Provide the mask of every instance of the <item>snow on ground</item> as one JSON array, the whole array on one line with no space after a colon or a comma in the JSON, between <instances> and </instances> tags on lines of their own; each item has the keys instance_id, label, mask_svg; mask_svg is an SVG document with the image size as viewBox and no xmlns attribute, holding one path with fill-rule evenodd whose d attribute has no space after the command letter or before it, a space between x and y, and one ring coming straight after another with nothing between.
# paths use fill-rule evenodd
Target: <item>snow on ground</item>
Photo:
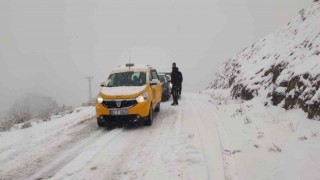
<instances>
[{"instance_id":1,"label":"snow on ground","mask_svg":"<svg viewBox=\"0 0 320 180\"><path fill-rule=\"evenodd\" d=\"M91 132L95 124L89 120L93 120L94 112L94 108L79 108L72 114L68 114L61 118L37 124L38 123L33 123L32 127L25 129L14 129L8 132L2 132L0 135L0 179L23 179L35 173L38 169L43 167L53 159L59 156L61 152L70 148L82 138L94 135Z\"/></svg>"},{"instance_id":2,"label":"snow on ground","mask_svg":"<svg viewBox=\"0 0 320 180\"><path fill-rule=\"evenodd\" d=\"M226 98L228 93L223 91L215 93L191 94L184 94L179 106L171 107L170 102L162 103L160 112L156 113L153 125L149 127L120 128L109 130L97 127L94 108L81 108L80 112L76 112L54 120L33 125L29 128L0 133L0 179L143 179L284 179L317 179L320 175L320 159L317 153L320 149L319 140L319 124L315 121L307 120L305 114L300 110L287 111L274 107L265 108L258 99L242 103Z\"/></svg>"},{"instance_id":3,"label":"snow on ground","mask_svg":"<svg viewBox=\"0 0 320 180\"><path fill-rule=\"evenodd\" d=\"M199 107L206 105L196 101L197 99L195 95L186 98L184 97L180 106L172 108L168 103L163 103L161 112L156 115L154 123L151 127L140 127L129 129L116 129L109 132L108 131L89 146L72 161L62 168L53 178L56 179L78 179L82 178L87 179L206 179L210 178L219 179L224 179L224 172L220 148L219 139L214 123L210 118L212 111L206 112L199 111Z\"/></svg>"},{"instance_id":4,"label":"snow on ground","mask_svg":"<svg viewBox=\"0 0 320 180\"><path fill-rule=\"evenodd\" d=\"M263 104L263 99L256 98L250 101L239 101L231 100L229 96L224 96L220 89L219 91L204 92L204 94L208 94L212 97L208 100L212 103L215 113L213 119L220 122L225 131L230 144L228 151L229 157L234 159L239 179L319 179L320 175L320 157L318 153L320 150L320 122L308 119L303 111L298 109L286 111L287 110L275 106L265 107Z\"/></svg>"},{"instance_id":5,"label":"snow on ground","mask_svg":"<svg viewBox=\"0 0 320 180\"><path fill-rule=\"evenodd\" d=\"M220 140L214 121L212 121L213 111L204 107L210 105L206 99L198 99L197 95L189 94L181 99L180 107L170 107L170 102L162 103L161 112L156 114L152 127L119 128L112 130L107 130L96 125L93 108L84 109L80 112L47 122L33 125L31 128L1 133L0 140L1 144L0 173L0 179L34 179L41 178L64 179L212 179L224 179L224 167L221 153Z\"/></svg>"}]
</instances>

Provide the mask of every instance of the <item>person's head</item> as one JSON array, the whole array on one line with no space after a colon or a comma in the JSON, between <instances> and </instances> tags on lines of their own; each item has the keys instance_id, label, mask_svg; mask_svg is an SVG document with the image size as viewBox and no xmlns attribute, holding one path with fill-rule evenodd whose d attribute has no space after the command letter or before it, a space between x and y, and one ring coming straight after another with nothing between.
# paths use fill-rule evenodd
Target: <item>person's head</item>
<instances>
[{"instance_id":1,"label":"person's head","mask_svg":"<svg viewBox=\"0 0 320 180\"><path fill-rule=\"evenodd\" d=\"M133 76L133 81L136 82L138 81L138 77L137 76Z\"/></svg>"},{"instance_id":2,"label":"person's head","mask_svg":"<svg viewBox=\"0 0 320 180\"><path fill-rule=\"evenodd\" d=\"M172 64L172 68L175 68L176 67L176 63L175 62Z\"/></svg>"}]
</instances>

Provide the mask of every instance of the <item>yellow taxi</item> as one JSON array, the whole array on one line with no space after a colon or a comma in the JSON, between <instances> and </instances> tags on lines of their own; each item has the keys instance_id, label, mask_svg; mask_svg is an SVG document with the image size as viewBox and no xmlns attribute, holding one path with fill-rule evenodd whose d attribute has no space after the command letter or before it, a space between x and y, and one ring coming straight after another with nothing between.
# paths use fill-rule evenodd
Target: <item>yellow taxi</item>
<instances>
[{"instance_id":1,"label":"yellow taxi","mask_svg":"<svg viewBox=\"0 0 320 180\"><path fill-rule=\"evenodd\" d=\"M127 64L123 67L118 67L113 69L107 80L101 84L101 88L96 103L96 114L98 126L103 126L111 128L115 126L123 126L140 123L146 125L151 126L153 121L153 112L159 112L162 93L162 86L157 73L156 69L148 65L144 66L137 66L133 64Z\"/></svg>"}]
</instances>

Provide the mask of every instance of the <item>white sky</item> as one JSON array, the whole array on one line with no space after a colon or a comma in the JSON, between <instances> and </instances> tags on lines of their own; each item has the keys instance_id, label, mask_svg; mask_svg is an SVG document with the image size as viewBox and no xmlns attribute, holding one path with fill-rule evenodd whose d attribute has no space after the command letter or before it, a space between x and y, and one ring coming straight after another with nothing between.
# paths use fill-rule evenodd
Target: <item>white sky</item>
<instances>
[{"instance_id":1,"label":"white sky","mask_svg":"<svg viewBox=\"0 0 320 180\"><path fill-rule=\"evenodd\" d=\"M139 64L148 64L158 67L170 66L174 60L184 75L184 91L196 91L204 88L214 77L214 73L218 70L220 63L226 60L245 47L262 37L276 30L295 17L300 9L308 7L312 0L181 0L38 0L0 0L0 113L8 109L15 99L29 92L36 92L50 96L60 104L64 103L76 105L88 100L88 86L85 76L90 75L94 76L94 95L98 91L100 82L104 80L112 68L128 61L128 55L130 50L132 62Z\"/></svg>"}]
</instances>

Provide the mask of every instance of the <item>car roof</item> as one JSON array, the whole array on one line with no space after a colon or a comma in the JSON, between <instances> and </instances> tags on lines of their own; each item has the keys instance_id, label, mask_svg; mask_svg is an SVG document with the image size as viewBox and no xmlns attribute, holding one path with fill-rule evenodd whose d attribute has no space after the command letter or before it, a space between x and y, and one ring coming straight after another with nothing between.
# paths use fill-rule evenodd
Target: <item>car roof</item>
<instances>
[{"instance_id":1,"label":"car roof","mask_svg":"<svg viewBox=\"0 0 320 180\"><path fill-rule=\"evenodd\" d=\"M126 72L131 71L141 71L146 72L152 69L154 69L154 68L148 65L140 65L128 64L126 65L117 67L112 70L112 73Z\"/></svg>"},{"instance_id":2,"label":"car roof","mask_svg":"<svg viewBox=\"0 0 320 180\"><path fill-rule=\"evenodd\" d=\"M171 75L171 72L161 72L161 71L157 74L160 74Z\"/></svg>"},{"instance_id":3,"label":"car roof","mask_svg":"<svg viewBox=\"0 0 320 180\"><path fill-rule=\"evenodd\" d=\"M173 71L172 70L172 67L170 66L164 66L166 67L161 67L160 66L159 71L164 73L169 72Z\"/></svg>"}]
</instances>

